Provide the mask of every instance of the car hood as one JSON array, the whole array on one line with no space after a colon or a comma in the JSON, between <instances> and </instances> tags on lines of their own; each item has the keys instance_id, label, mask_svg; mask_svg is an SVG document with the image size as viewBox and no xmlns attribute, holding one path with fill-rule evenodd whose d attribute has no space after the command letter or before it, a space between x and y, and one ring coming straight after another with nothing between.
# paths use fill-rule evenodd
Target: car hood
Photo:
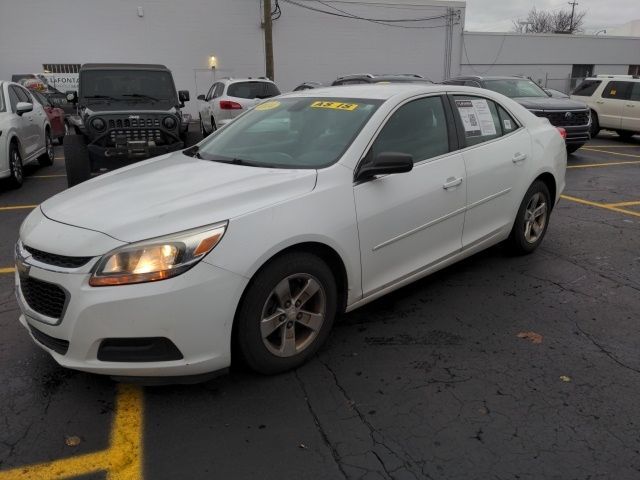
<instances>
[{"instance_id":1,"label":"car hood","mask_svg":"<svg viewBox=\"0 0 640 480\"><path fill-rule=\"evenodd\" d=\"M518 97L512 99L519 103L524 107L528 109L541 110L570 110L587 109L587 107L584 103L568 99L564 99L547 97Z\"/></svg>"},{"instance_id":2,"label":"car hood","mask_svg":"<svg viewBox=\"0 0 640 480\"><path fill-rule=\"evenodd\" d=\"M52 220L70 225L101 232L121 241L132 242L164 235L226 220L263 208L312 191L316 182L316 170L270 169L226 164L193 158L177 152L150 160L129 168L121 169L78 185L47 200L40 206L44 215Z\"/></svg>"}]
</instances>

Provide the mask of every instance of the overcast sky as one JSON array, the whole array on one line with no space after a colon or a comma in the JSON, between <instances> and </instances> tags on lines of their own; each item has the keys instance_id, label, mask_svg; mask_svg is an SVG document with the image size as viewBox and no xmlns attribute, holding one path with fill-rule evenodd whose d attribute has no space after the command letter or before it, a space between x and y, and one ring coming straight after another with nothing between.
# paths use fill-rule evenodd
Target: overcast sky
<instances>
[{"instance_id":1,"label":"overcast sky","mask_svg":"<svg viewBox=\"0 0 640 480\"><path fill-rule=\"evenodd\" d=\"M511 31L512 20L519 18L524 18L532 7L543 10L571 9L566 0L467 0L466 22L466 29L472 31ZM640 0L579 0L575 9L588 12L585 18L585 33L593 33L598 30L623 24L631 20L640 19Z\"/></svg>"}]
</instances>

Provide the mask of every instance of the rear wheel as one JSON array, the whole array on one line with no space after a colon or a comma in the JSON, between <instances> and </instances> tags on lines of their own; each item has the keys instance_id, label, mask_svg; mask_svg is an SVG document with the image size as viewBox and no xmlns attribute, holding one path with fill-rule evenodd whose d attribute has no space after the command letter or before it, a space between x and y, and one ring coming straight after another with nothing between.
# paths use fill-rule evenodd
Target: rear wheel
<instances>
[{"instance_id":1,"label":"rear wheel","mask_svg":"<svg viewBox=\"0 0 640 480\"><path fill-rule=\"evenodd\" d=\"M635 134L635 132L624 130L617 130L616 132L620 138L624 140L628 140L632 138Z\"/></svg>"},{"instance_id":2,"label":"rear wheel","mask_svg":"<svg viewBox=\"0 0 640 480\"><path fill-rule=\"evenodd\" d=\"M41 166L49 166L53 164L55 156L53 144L50 131L48 128L45 133L45 141L46 147L44 153L38 157L38 161Z\"/></svg>"},{"instance_id":3,"label":"rear wheel","mask_svg":"<svg viewBox=\"0 0 640 480\"><path fill-rule=\"evenodd\" d=\"M591 126L590 133L591 138L595 138L599 133L600 129L597 112L591 111L592 122Z\"/></svg>"},{"instance_id":4,"label":"rear wheel","mask_svg":"<svg viewBox=\"0 0 640 480\"><path fill-rule=\"evenodd\" d=\"M200 123L200 131L203 138L205 138L208 134L205 127L204 123L201 116L199 117Z\"/></svg>"},{"instance_id":5,"label":"rear wheel","mask_svg":"<svg viewBox=\"0 0 640 480\"><path fill-rule=\"evenodd\" d=\"M238 346L246 362L253 370L266 374L274 374L298 367L316 353L328 336L336 314L337 302L337 287L331 270L323 260L312 254L301 252L293 252L277 258L256 274L248 288L238 312L236 320Z\"/></svg>"},{"instance_id":6,"label":"rear wheel","mask_svg":"<svg viewBox=\"0 0 640 480\"><path fill-rule=\"evenodd\" d=\"M541 243L546 233L548 225L548 221L551 208L551 201L549 191L544 182L536 180L530 187L524 197L520 207L509 238L509 243L515 254L528 254L533 252Z\"/></svg>"},{"instance_id":7,"label":"rear wheel","mask_svg":"<svg viewBox=\"0 0 640 480\"><path fill-rule=\"evenodd\" d=\"M212 133L217 130L217 126L215 121L213 117L211 117L211 132L209 133Z\"/></svg>"},{"instance_id":8,"label":"rear wheel","mask_svg":"<svg viewBox=\"0 0 640 480\"><path fill-rule=\"evenodd\" d=\"M18 144L14 141L10 144L9 160L10 174L9 181L9 185L13 188L17 188L21 187L24 181L24 176L22 160Z\"/></svg>"},{"instance_id":9,"label":"rear wheel","mask_svg":"<svg viewBox=\"0 0 640 480\"><path fill-rule=\"evenodd\" d=\"M84 137L80 135L70 135L65 137L63 144L68 187L72 187L89 179L91 175L91 169L89 153Z\"/></svg>"}]
</instances>

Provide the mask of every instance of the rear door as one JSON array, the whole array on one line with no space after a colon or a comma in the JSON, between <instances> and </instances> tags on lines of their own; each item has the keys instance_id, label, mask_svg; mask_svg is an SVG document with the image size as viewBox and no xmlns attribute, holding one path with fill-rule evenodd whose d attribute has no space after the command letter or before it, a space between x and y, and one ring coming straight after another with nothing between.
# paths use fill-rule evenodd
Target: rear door
<instances>
[{"instance_id":1,"label":"rear door","mask_svg":"<svg viewBox=\"0 0 640 480\"><path fill-rule=\"evenodd\" d=\"M466 147L462 150L466 172L467 207L462 238L462 248L469 248L475 245L511 229L515 211L518 207L527 188L528 171L531 160L531 142L529 134L504 107L490 99L481 96L451 95L451 101L459 126L460 142Z\"/></svg>"},{"instance_id":2,"label":"rear door","mask_svg":"<svg viewBox=\"0 0 640 480\"><path fill-rule=\"evenodd\" d=\"M622 125L623 110L631 95L632 82L624 81L609 81L602 92L602 98L596 101L599 111L598 120L601 127L616 129L620 129Z\"/></svg>"},{"instance_id":3,"label":"rear door","mask_svg":"<svg viewBox=\"0 0 640 480\"><path fill-rule=\"evenodd\" d=\"M366 161L381 152L397 152L411 154L414 159L414 168L410 172L383 176L355 185L354 189L361 253L363 292L365 296L373 294L436 263L460 250L466 198L465 169L462 155L456 150L453 118L445 97L438 95L411 100L398 107L385 124L362 161Z\"/></svg>"},{"instance_id":4,"label":"rear door","mask_svg":"<svg viewBox=\"0 0 640 480\"><path fill-rule=\"evenodd\" d=\"M622 129L640 133L640 81L638 82L632 82L632 87L630 93L630 98L624 102L622 118Z\"/></svg>"}]
</instances>

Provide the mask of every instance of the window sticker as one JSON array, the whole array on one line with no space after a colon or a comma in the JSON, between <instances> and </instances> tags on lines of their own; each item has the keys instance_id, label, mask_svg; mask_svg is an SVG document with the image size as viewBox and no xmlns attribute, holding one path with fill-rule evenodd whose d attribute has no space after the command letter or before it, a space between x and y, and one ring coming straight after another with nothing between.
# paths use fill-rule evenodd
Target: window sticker
<instances>
[{"instance_id":1,"label":"window sticker","mask_svg":"<svg viewBox=\"0 0 640 480\"><path fill-rule=\"evenodd\" d=\"M324 101L315 101L309 106L312 108L320 108L340 110L348 111L352 111L357 109L359 105L357 104L336 102Z\"/></svg>"},{"instance_id":2,"label":"window sticker","mask_svg":"<svg viewBox=\"0 0 640 480\"><path fill-rule=\"evenodd\" d=\"M464 126L466 137L488 136L496 135L496 130L492 115L488 105L487 100L481 99L476 99L472 100L456 100L456 104Z\"/></svg>"},{"instance_id":3,"label":"window sticker","mask_svg":"<svg viewBox=\"0 0 640 480\"><path fill-rule=\"evenodd\" d=\"M271 101L270 101L260 104L254 108L256 109L254 110L262 111L274 109L280 106L280 102L275 100Z\"/></svg>"},{"instance_id":4,"label":"window sticker","mask_svg":"<svg viewBox=\"0 0 640 480\"><path fill-rule=\"evenodd\" d=\"M616 89L612 89L610 92L611 97L612 96L616 96L617 92L617 90Z\"/></svg>"},{"instance_id":5,"label":"window sticker","mask_svg":"<svg viewBox=\"0 0 640 480\"><path fill-rule=\"evenodd\" d=\"M512 128L512 124L510 119L505 119L503 120L504 128L507 130L511 130Z\"/></svg>"}]
</instances>

